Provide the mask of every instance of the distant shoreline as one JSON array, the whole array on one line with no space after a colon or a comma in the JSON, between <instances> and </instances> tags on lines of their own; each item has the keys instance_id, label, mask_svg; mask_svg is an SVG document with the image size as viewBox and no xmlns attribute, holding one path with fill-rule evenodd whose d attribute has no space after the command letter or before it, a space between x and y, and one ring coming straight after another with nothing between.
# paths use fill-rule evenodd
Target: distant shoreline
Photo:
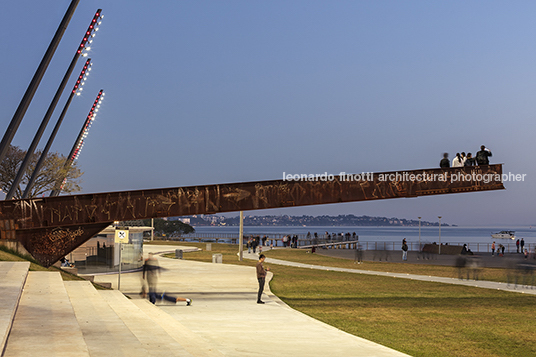
<instances>
[{"instance_id":1,"label":"distant shoreline","mask_svg":"<svg viewBox=\"0 0 536 357\"><path fill-rule=\"evenodd\" d=\"M243 222L244 226L284 227L348 227L348 226L361 227L439 227L439 222L420 221L413 219L409 220L403 218L389 217L357 216L349 213L349 215L327 216L329 215L317 216L292 216L286 215L278 216L274 215L256 216L245 216ZM240 226L240 216L231 217L227 217L215 215L195 215L177 218L185 223L195 226ZM446 227L457 226L445 223L441 223L441 227Z\"/></svg>"}]
</instances>

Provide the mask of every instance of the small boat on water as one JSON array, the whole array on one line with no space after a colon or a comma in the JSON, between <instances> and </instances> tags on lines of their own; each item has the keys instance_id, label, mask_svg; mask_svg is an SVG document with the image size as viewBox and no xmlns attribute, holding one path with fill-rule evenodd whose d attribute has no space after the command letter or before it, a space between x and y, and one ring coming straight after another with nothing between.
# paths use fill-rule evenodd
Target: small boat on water
<instances>
[{"instance_id":1,"label":"small boat on water","mask_svg":"<svg viewBox=\"0 0 536 357\"><path fill-rule=\"evenodd\" d=\"M515 238L515 231L501 231L497 233L492 233L491 236L494 239L510 239L514 240Z\"/></svg>"}]
</instances>

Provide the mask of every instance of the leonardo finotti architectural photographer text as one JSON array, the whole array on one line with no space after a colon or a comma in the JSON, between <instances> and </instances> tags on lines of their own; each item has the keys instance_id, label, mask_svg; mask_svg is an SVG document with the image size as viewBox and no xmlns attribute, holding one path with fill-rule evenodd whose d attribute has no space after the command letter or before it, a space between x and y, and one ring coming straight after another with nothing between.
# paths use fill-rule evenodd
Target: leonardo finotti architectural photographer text
<instances>
[{"instance_id":1,"label":"leonardo finotti architectural photographer text","mask_svg":"<svg viewBox=\"0 0 536 357\"><path fill-rule=\"evenodd\" d=\"M349 174L345 172L340 172L338 176L340 181L372 181L376 180L382 182L390 181L395 182L405 181L412 182L427 182L431 181L450 182L470 182L468 181L489 183L490 182L518 182L525 181L527 174L502 173L502 175L498 174L479 174L475 173L469 174L458 172L454 174L449 174L448 172L438 173L427 173L425 172L417 174L405 172L399 173L400 172L376 174L372 172L363 172L359 174ZM290 174L283 171L283 181L302 181L306 182L313 181L334 181L337 175L329 174L325 172L321 174Z\"/></svg>"}]
</instances>

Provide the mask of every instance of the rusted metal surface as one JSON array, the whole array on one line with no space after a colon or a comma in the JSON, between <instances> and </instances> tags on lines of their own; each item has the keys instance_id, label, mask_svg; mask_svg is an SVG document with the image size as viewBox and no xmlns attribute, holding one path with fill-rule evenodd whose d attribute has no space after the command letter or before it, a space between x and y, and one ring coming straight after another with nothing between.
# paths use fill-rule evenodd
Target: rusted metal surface
<instances>
[{"instance_id":1,"label":"rusted metal surface","mask_svg":"<svg viewBox=\"0 0 536 357\"><path fill-rule=\"evenodd\" d=\"M136 220L140 219L263 209L373 200L504 189L502 182L502 165L496 165L443 169L432 169L364 174L350 177L342 176L307 178L300 180L276 180L131 191L77 195L6 201L0 201L0 231L2 239L18 239L36 259L45 265L50 265L77 247L114 221Z\"/></svg>"}]
</instances>

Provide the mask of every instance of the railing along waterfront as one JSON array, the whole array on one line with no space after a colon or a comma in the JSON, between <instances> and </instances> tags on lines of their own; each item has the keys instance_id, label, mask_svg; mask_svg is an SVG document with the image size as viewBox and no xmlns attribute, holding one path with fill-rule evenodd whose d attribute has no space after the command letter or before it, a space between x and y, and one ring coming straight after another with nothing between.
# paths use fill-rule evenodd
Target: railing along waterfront
<instances>
[{"instance_id":1,"label":"railing along waterfront","mask_svg":"<svg viewBox=\"0 0 536 357\"><path fill-rule=\"evenodd\" d=\"M400 251L402 243L401 241L384 241L380 240L374 241L365 241L359 240L359 236L347 235L342 236L338 235L334 238L325 238L324 236L316 238L313 236L309 237L305 234L288 235L284 234L249 234L244 236L243 240L244 246L251 237L260 237L260 241L263 242L262 238L266 237L265 243L261 246L268 247L284 247L284 237L298 237L296 247L297 248L312 246L327 246L327 248L344 249L356 249L357 244L354 242L358 241L362 250L377 250ZM156 239L191 242L209 242L238 244L239 238L237 233L196 233L177 237L159 237ZM475 253L491 253L492 246L491 242L450 242L447 244L442 244L442 246L460 246L467 245L467 249ZM513 242L495 243L496 252L497 252L501 243L505 248L504 253L517 253L517 243ZM422 241L419 246L419 242L407 241L409 251L413 251L417 252L422 250L422 245L434 243ZM536 243L526 243L524 248L530 252L534 252L536 248Z\"/></svg>"}]
</instances>

